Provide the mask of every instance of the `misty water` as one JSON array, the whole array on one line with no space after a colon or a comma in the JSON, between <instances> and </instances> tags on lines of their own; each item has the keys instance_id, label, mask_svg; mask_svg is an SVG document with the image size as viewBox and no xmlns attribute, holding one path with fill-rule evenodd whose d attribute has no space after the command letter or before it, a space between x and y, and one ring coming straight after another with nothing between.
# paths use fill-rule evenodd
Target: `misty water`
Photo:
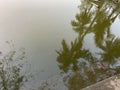
<instances>
[{"instance_id":1,"label":"misty water","mask_svg":"<svg viewBox=\"0 0 120 90\"><path fill-rule=\"evenodd\" d=\"M23 69L24 72L28 70L30 74L31 72L32 78L27 83L27 87L24 87L25 90L32 88L38 88L41 90L48 90L53 88L49 83L55 82L59 84L55 90L61 90L61 85L63 90L68 88L70 90L80 90L85 87L92 84L107 78L111 76L119 74L120 70L119 71L120 47L120 38L119 40L120 34L119 30L120 28L120 24L119 13L120 9L119 5L113 2L109 2L109 0L105 2L87 2L87 0L80 0L82 1L76 0L75 1L69 0L54 0L50 1L46 0L23 0L19 1L13 0L7 1L1 0L0 3L0 48L4 56L4 53L8 52L12 49L16 50L20 48L24 48L25 55L25 59L29 68L26 65ZM54 81L55 77L59 80ZM11 89L4 89L7 90L13 90ZM46 81L50 79L52 81ZM45 84L41 84L42 81Z\"/></svg>"}]
</instances>

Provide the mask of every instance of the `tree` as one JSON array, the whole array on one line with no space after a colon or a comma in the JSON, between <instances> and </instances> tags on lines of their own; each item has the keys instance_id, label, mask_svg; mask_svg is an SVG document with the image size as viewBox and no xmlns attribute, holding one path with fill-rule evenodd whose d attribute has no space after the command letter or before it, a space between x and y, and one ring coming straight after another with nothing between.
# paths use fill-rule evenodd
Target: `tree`
<instances>
[{"instance_id":1,"label":"tree","mask_svg":"<svg viewBox=\"0 0 120 90\"><path fill-rule=\"evenodd\" d=\"M18 50L13 49L5 54L2 54L1 52L0 63L0 90L20 90L22 86L26 82L27 78L27 77L26 75L22 73L22 68L23 70L25 62L24 60L25 56L25 52L24 48L22 48Z\"/></svg>"},{"instance_id":2,"label":"tree","mask_svg":"<svg viewBox=\"0 0 120 90\"><path fill-rule=\"evenodd\" d=\"M90 5L90 1L89 3L85 1L86 2L82 1L80 8L80 13L76 15L76 20L72 20L71 25L72 23L73 29L74 31L78 33L78 37L73 41L71 41L71 45L67 44L65 40L62 41L62 49L58 50L60 51L57 50L58 55L57 60L58 61L60 70L62 70L64 74L66 74L69 76L66 76L65 81L67 81L66 87L67 86L69 90L78 90L83 88L87 86L97 82L105 79L111 76L116 75L120 73L120 66L114 66L119 59L120 57L120 39L115 37L110 31L111 30L110 27L115 20L119 14L114 8L116 8L114 4L111 1L111 4L108 4L108 0L103 8L103 5L102 8L92 9L93 5ZM95 52L98 56L99 54L99 58L92 54L92 52L88 49L84 48L84 44L83 43L85 39L84 39L89 33L93 33L94 35L93 40L96 42L94 43L100 51L99 52ZM85 4L89 4L87 5L85 7ZM111 7L112 4L112 9Z\"/></svg>"}]
</instances>

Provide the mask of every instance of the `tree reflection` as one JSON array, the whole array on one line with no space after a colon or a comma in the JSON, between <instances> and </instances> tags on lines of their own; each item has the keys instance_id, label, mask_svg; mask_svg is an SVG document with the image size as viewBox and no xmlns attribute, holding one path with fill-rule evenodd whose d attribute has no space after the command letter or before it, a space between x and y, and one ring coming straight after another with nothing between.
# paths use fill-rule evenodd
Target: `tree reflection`
<instances>
[{"instance_id":1,"label":"tree reflection","mask_svg":"<svg viewBox=\"0 0 120 90\"><path fill-rule=\"evenodd\" d=\"M97 8L93 5L89 3L88 2L88 0L84 0L81 5L79 9L80 9L80 13L76 15L76 20L72 20L71 25L72 23L73 29L74 31L78 33L78 36L75 40L71 42L71 45L68 45L64 39L62 42L62 49L58 51L57 50L58 55L57 60L59 63L59 67L63 72L64 73L68 75L65 79L66 82L67 80L67 84L66 84L69 89L70 90L79 90L87 86L107 78L109 77L120 73L120 65L118 66L116 66L116 64L119 60L120 56L120 39L115 37L111 32L111 28L110 28L112 24L115 20L119 14L119 6L116 4L115 6L112 1L107 4L107 2L102 2L101 6ZM96 42L92 44L95 44L100 50L99 52L95 52L96 54L95 56L90 50L85 48L84 45L85 37L89 34L91 34L92 33L94 34L94 38L92 39ZM85 6L85 4L88 4L88 5Z\"/></svg>"},{"instance_id":2,"label":"tree reflection","mask_svg":"<svg viewBox=\"0 0 120 90\"><path fill-rule=\"evenodd\" d=\"M103 60L104 61L110 64L114 63L116 60L114 60L120 57L120 39L118 38L112 37L112 38L105 40L105 44L102 49L103 51L103 53L101 53L101 57Z\"/></svg>"},{"instance_id":3,"label":"tree reflection","mask_svg":"<svg viewBox=\"0 0 120 90\"><path fill-rule=\"evenodd\" d=\"M92 57L90 52L88 51L90 50L83 49L82 46L82 42L81 38L76 39L74 42L71 42L71 47L67 46L66 42L65 41L64 39L62 42L63 50L62 50L56 53L60 54L59 55L59 58L58 56L57 61L61 64L59 65L60 69L61 69L66 72L67 71L71 68L71 69L75 71L78 70L78 65L77 67L78 61L76 61L80 58L82 58L91 59Z\"/></svg>"},{"instance_id":4,"label":"tree reflection","mask_svg":"<svg viewBox=\"0 0 120 90\"><path fill-rule=\"evenodd\" d=\"M26 82L27 78L25 74L22 73L22 71L24 67L23 67L25 62L24 61L25 56L25 52L24 48L20 48L22 49L16 50L12 49L12 50L4 54L5 53L1 53L0 58L0 90L20 90L22 86ZM8 41L6 42L10 44Z\"/></svg>"}]
</instances>

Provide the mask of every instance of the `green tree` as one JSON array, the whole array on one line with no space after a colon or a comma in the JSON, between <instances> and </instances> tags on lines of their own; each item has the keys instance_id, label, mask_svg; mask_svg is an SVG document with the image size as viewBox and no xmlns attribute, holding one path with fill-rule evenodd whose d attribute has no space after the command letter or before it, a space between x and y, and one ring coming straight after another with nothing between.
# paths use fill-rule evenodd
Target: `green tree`
<instances>
[{"instance_id":1,"label":"green tree","mask_svg":"<svg viewBox=\"0 0 120 90\"><path fill-rule=\"evenodd\" d=\"M114 4L113 5L112 0L110 4L108 4L108 0L104 6L101 3L101 8L94 9L93 5L89 3L85 1L86 2L82 1L80 8L80 13L76 15L76 20L72 20L71 25L72 23L73 29L74 31L78 33L78 37L73 41L72 40L71 45L68 45L64 39L62 42L62 49L58 51L57 50L58 55L57 60L59 64L59 68L66 74L68 74L68 75L65 81L67 81L67 82L66 86L70 89L68 90L79 90L87 86L97 82L105 79L109 77L120 73L119 71L120 67L118 66L114 67L114 66L119 59L120 55L120 40L119 38L115 38L113 34L111 34L110 30L112 29L110 28L112 24L115 20L119 14L114 8L116 8ZM94 44L102 51L98 52L95 52L98 56L99 54L99 58L92 54L92 52L88 49L84 48L84 39L89 33L93 33L94 35L93 40L96 42L92 44ZM85 7L85 4L89 4L87 5ZM112 4L112 8L111 6Z\"/></svg>"},{"instance_id":2,"label":"green tree","mask_svg":"<svg viewBox=\"0 0 120 90\"><path fill-rule=\"evenodd\" d=\"M27 78L27 77L26 75L22 73L23 67L24 69L25 59L24 61L25 56L25 52L24 48L22 48L18 50L13 49L10 51L6 53L5 54L1 53L0 58L0 90L20 90L22 86L26 82Z\"/></svg>"}]
</instances>

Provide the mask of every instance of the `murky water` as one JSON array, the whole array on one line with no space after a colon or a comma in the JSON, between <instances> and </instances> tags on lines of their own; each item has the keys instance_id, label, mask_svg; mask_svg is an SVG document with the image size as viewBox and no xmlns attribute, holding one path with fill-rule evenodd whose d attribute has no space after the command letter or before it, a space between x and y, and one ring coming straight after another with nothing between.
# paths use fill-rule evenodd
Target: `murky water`
<instances>
[{"instance_id":1,"label":"murky water","mask_svg":"<svg viewBox=\"0 0 120 90\"><path fill-rule=\"evenodd\" d=\"M13 0L8 1L0 0L0 38L1 48L0 46L1 51L5 52L9 51L9 45L6 45L5 41L11 42L14 46L14 50L22 47L25 48L26 58L30 66L30 71L34 78L28 84L29 87L32 88L31 85L39 87L40 81L47 80L52 77L54 81L55 78L59 79L63 79L62 77L63 75L65 79L61 82L65 89L65 85L71 90L79 90L84 87L97 82L111 76L119 73L119 69L120 45L120 40L119 38L120 34L119 30L120 26L119 13L119 6L113 2L86 2L86 0L82 2L78 0L73 1L71 0L54 0L50 1L46 0L23 0L19 1ZM46 84L44 88L49 88L50 84ZM50 83L55 82L50 80ZM39 90L44 90L43 87ZM24 67L24 72L26 69ZM63 83L64 80L66 84ZM56 80L57 82L60 80ZM79 4L79 9L78 7Z\"/></svg>"}]
</instances>

